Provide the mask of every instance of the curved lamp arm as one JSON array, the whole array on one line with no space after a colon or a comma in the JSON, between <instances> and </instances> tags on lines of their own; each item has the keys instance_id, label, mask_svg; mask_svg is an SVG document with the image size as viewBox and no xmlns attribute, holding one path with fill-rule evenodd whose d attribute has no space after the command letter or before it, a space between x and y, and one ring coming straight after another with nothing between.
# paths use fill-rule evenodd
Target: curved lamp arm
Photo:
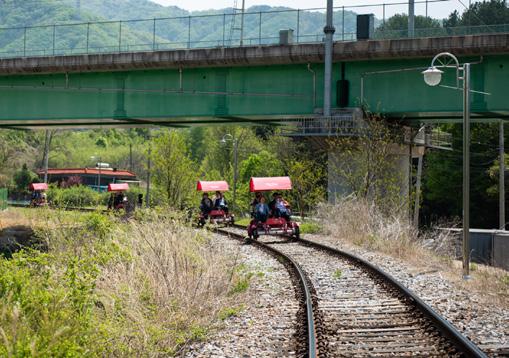
<instances>
[{"instance_id":1,"label":"curved lamp arm","mask_svg":"<svg viewBox=\"0 0 509 358\"><path fill-rule=\"evenodd\" d=\"M456 88L460 89L459 88L459 80L462 79L459 74L459 71L463 69L460 64L456 56L451 53L447 52L443 52L436 55L432 60L431 65L427 70L422 72L425 78L425 82L430 86L434 86L438 85L441 79L441 74L444 72L439 69L441 68L456 68ZM435 63L438 62L438 64Z\"/></svg>"}]
</instances>

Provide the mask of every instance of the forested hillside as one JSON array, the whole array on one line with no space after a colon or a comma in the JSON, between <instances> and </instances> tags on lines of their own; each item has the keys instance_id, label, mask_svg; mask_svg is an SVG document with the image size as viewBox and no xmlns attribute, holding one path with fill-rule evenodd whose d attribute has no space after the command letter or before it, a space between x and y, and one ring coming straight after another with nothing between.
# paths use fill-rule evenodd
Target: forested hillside
<instances>
[{"instance_id":1,"label":"forested hillside","mask_svg":"<svg viewBox=\"0 0 509 358\"><path fill-rule=\"evenodd\" d=\"M226 45L233 44L239 39L239 32L231 30L239 26L239 17L232 16L232 8L209 11L190 12L176 7L165 7L147 0L99 0L81 1L79 9L76 0L48 0L35 2L11 1L2 2L0 9L0 22L5 29L0 32L0 51L4 56L17 56L24 50L30 55L42 55L51 53L55 40L55 52L61 53L84 52L88 49L92 51L116 51L120 45L123 50L136 50L151 49L154 41L157 47L187 47L189 39L192 47L215 46L223 44L223 37ZM280 29L297 28L297 12L293 11L263 14L261 28L259 12L291 10L287 8L264 6L255 6L248 9L244 19L245 27L244 36L246 43L267 43L277 38ZM299 32L301 36L310 36L314 39L320 39L323 34L324 13L318 12L300 12L299 17ZM345 11L345 32L354 32L356 13ZM338 12L335 17L335 23L338 28L342 28L342 15ZM193 17L189 33L189 16L215 15L219 16ZM121 30L118 22L95 24L99 21L117 21L122 20ZM62 25L79 23L83 25L66 26ZM144 19L147 21L126 21L135 19ZM154 36L154 18L158 19L155 25L155 39ZM48 25L47 27L30 28L30 27ZM25 34L24 26L29 27ZM61 26L52 27L53 23Z\"/></svg>"}]
</instances>

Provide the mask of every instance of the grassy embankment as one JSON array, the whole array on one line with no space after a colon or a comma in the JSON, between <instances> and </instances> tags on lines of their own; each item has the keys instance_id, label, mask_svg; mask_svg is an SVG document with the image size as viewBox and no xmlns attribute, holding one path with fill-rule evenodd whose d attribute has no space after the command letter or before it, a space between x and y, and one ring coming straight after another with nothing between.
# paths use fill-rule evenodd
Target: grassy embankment
<instances>
[{"instance_id":1,"label":"grassy embankment","mask_svg":"<svg viewBox=\"0 0 509 358\"><path fill-rule=\"evenodd\" d=\"M239 295L249 287L249 273L238 269L234 258L226 256L217 245L213 245L205 231L196 231L187 226L175 215L147 212L128 222L112 216L40 209L8 210L0 215L0 229L3 234L13 225L20 225L33 229L36 237L33 241L42 244L43 251L26 248L7 257L0 256L0 356L156 356L177 354L190 341L202 339L218 321L236 313L239 308Z\"/></svg>"},{"instance_id":2,"label":"grassy embankment","mask_svg":"<svg viewBox=\"0 0 509 358\"><path fill-rule=\"evenodd\" d=\"M486 297L491 302L509 308L509 274L504 270L483 265L471 264L471 280L461 280L461 263L455 259L454 237L435 231L420 233L404 219L398 217L384 215L374 206L365 201L350 198L333 205L322 205L318 211L324 234L338 241L350 244L369 250L386 254L406 262L413 268L417 268L422 272L438 272L442 273L457 285L470 291L474 291ZM434 245L424 244L432 240Z\"/></svg>"}]
</instances>

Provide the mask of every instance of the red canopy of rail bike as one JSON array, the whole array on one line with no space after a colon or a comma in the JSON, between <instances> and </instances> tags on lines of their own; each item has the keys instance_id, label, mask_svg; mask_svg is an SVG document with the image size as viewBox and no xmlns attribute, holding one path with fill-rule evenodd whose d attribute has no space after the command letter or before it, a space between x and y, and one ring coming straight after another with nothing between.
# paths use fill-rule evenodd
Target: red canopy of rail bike
<instances>
[{"instance_id":1,"label":"red canopy of rail bike","mask_svg":"<svg viewBox=\"0 0 509 358\"><path fill-rule=\"evenodd\" d=\"M289 177L252 177L250 180L250 192L264 191L283 190L288 190L292 189L292 185L291 181Z\"/></svg>"},{"instance_id":2,"label":"red canopy of rail bike","mask_svg":"<svg viewBox=\"0 0 509 358\"><path fill-rule=\"evenodd\" d=\"M48 188L48 184L46 183L31 183L29 186L29 190L34 191L38 191L47 190Z\"/></svg>"},{"instance_id":3,"label":"red canopy of rail bike","mask_svg":"<svg viewBox=\"0 0 509 358\"><path fill-rule=\"evenodd\" d=\"M120 183L114 184L116 183L110 183L112 184L108 184L108 192L115 192L122 191L126 191L130 188L129 187L128 183Z\"/></svg>"},{"instance_id":4,"label":"red canopy of rail bike","mask_svg":"<svg viewBox=\"0 0 509 358\"><path fill-rule=\"evenodd\" d=\"M229 190L228 182L224 181L198 181L197 184L197 191L209 192L216 191L224 192Z\"/></svg>"}]
</instances>

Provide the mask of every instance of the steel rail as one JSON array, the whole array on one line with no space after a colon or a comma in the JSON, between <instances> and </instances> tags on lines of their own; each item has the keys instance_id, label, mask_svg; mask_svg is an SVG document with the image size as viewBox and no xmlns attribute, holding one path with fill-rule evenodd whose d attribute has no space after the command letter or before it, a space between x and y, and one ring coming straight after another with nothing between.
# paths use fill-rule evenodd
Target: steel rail
<instances>
[{"instance_id":1,"label":"steel rail","mask_svg":"<svg viewBox=\"0 0 509 358\"><path fill-rule=\"evenodd\" d=\"M311 291L311 287L308 283L304 272L300 266L289 256L270 246L258 241L250 241L253 243L260 249L267 251L277 258L280 258L287 262L298 278L302 290L304 294L306 309L307 345L307 353L306 357L315 358L318 356L317 347L317 342L315 324L313 309L313 304ZM239 240L244 241L246 236L219 228L215 228L215 232L234 237ZM233 227L245 229L244 227L233 225Z\"/></svg>"},{"instance_id":2,"label":"steel rail","mask_svg":"<svg viewBox=\"0 0 509 358\"><path fill-rule=\"evenodd\" d=\"M303 239L296 241L296 242L321 250L332 255L344 257L366 268L371 272L399 291L410 300L410 302L424 314L446 338L448 338L459 352L467 357L487 357L487 355L478 348L474 343L464 336L450 323L436 312L413 292L400 283L390 275L378 267L363 259L350 253L319 243Z\"/></svg>"},{"instance_id":3,"label":"steel rail","mask_svg":"<svg viewBox=\"0 0 509 358\"><path fill-rule=\"evenodd\" d=\"M487 355L478 348L475 344L462 334L449 322L435 311L412 291L407 288L383 270L367 261L351 253L319 243L301 238L294 241L323 251L334 256L338 256L343 257L364 267L400 292L426 317L431 321L444 337L450 340L458 351L468 357L487 357ZM235 223L234 227L246 229ZM258 244L257 240L253 242Z\"/></svg>"}]
</instances>

